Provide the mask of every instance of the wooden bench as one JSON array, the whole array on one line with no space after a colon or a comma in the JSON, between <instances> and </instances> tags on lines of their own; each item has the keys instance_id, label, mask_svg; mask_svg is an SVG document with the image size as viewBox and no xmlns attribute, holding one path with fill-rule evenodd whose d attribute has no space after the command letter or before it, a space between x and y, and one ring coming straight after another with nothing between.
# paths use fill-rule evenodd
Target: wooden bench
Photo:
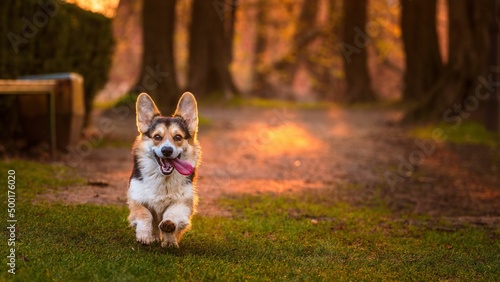
<instances>
[{"instance_id":1,"label":"wooden bench","mask_svg":"<svg viewBox=\"0 0 500 282\"><path fill-rule=\"evenodd\" d=\"M55 158L57 154L56 119L56 110L55 99L57 83L57 79L42 79L40 80L0 80L0 95L47 95L49 107L49 124L51 148L51 155Z\"/></svg>"}]
</instances>

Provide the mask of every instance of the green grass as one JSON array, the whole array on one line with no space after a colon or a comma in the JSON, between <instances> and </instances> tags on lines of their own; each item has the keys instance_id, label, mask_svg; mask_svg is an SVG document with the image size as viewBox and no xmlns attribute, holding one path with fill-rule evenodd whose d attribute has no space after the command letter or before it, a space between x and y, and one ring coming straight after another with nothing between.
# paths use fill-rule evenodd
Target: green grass
<instances>
[{"instance_id":1,"label":"green grass","mask_svg":"<svg viewBox=\"0 0 500 282\"><path fill-rule=\"evenodd\" d=\"M37 195L45 191L49 188L62 187L77 184L85 184L85 179L79 177L75 171L69 167L59 164L44 164L32 161L20 160L16 160L4 161L0 160L0 172L2 173L2 177L7 183L7 170L15 170L15 176L16 186L20 188L15 191L19 194L16 201L29 202ZM2 192L8 188L2 184Z\"/></svg>"},{"instance_id":2,"label":"green grass","mask_svg":"<svg viewBox=\"0 0 500 282\"><path fill-rule=\"evenodd\" d=\"M22 161L0 165L3 172L8 168L16 167L18 197L17 266L16 276L12 276L5 271L0 274L0 280L12 278L18 281L130 281L134 280L167 281L175 280L206 281L222 280L241 281L296 281L369 280L434 280L491 281L500 278L500 251L499 230L491 230L475 227L465 227L453 232L436 231L429 219L407 215L395 215L381 204L371 208L354 207L344 203L331 203L314 197L275 196L271 195L249 196L236 196L222 199L219 204L232 211L232 218L195 216L192 230L186 234L179 249L163 249L157 244L145 247L135 243L133 230L126 225L127 211L125 207L83 205L69 206L58 204L31 204L31 185L52 187L78 182L79 178L68 173L60 179L51 179L48 165L31 163L21 169ZM2 231L0 239L5 242L8 234Z\"/></svg>"},{"instance_id":3,"label":"green grass","mask_svg":"<svg viewBox=\"0 0 500 282\"><path fill-rule=\"evenodd\" d=\"M354 110L400 110L410 108L411 104L397 100L382 101L367 103L357 103L353 104L334 102L321 101L317 102L298 102L274 99L258 98L244 98L236 97L223 104L227 106L247 106L259 108L283 108L307 110L318 110L340 108Z\"/></svg>"},{"instance_id":4,"label":"green grass","mask_svg":"<svg viewBox=\"0 0 500 282\"><path fill-rule=\"evenodd\" d=\"M459 144L477 144L489 146L496 146L500 145L500 134L488 131L483 125L472 122L462 123L459 127L454 127L449 124L443 123L435 125L420 126L412 129L410 132L411 136L422 139L432 139L432 132L436 129L441 129L443 133L444 139L443 141Z\"/></svg>"},{"instance_id":5,"label":"green grass","mask_svg":"<svg viewBox=\"0 0 500 282\"><path fill-rule=\"evenodd\" d=\"M405 111L413 107L414 103L404 101L397 99L399 100L381 100L373 102L356 103L350 104L346 103L342 104L342 108L354 110L398 110Z\"/></svg>"},{"instance_id":6,"label":"green grass","mask_svg":"<svg viewBox=\"0 0 500 282\"><path fill-rule=\"evenodd\" d=\"M323 102L299 102L280 100L274 99L252 98L242 98L236 97L225 103L228 106L247 106L259 108L282 108L284 107L294 109L304 109L308 110L327 109L335 106L333 103Z\"/></svg>"}]
</instances>

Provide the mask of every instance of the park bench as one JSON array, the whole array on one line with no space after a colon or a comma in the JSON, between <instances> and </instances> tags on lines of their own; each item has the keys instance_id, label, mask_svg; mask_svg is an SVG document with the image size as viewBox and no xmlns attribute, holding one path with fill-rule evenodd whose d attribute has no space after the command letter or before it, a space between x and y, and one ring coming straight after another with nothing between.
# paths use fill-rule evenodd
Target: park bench
<instances>
[{"instance_id":1,"label":"park bench","mask_svg":"<svg viewBox=\"0 0 500 282\"><path fill-rule=\"evenodd\" d=\"M49 129L51 153L55 159L58 147L64 149L68 146L74 145L78 142L83 124L84 112L84 105L83 78L79 75L75 73L60 73L53 74L26 76L16 79L0 80L0 95L22 95L23 99L20 99L20 116L28 112L40 114L30 117L32 122L35 126L31 126L30 130L35 131ZM40 123L40 116L48 116L48 127L37 128L36 123ZM39 96L46 96L46 101L40 100Z\"/></svg>"}]
</instances>

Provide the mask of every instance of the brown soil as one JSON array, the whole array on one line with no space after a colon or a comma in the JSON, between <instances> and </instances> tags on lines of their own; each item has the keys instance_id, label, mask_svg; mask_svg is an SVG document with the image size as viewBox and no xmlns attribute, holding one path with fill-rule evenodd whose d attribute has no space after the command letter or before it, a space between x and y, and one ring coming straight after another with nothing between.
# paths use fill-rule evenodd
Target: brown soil
<instances>
[{"instance_id":1,"label":"brown soil","mask_svg":"<svg viewBox=\"0 0 500 282\"><path fill-rule=\"evenodd\" d=\"M402 114L398 111L359 110L335 108L326 110L304 110L201 107L201 115L209 119L212 124L200 127L199 137L203 150L203 159L199 174L198 187L200 199L199 214L211 216L229 214L218 206L217 201L221 196L244 193L306 193L332 205L340 201L358 205L369 205L382 198L395 212L410 212L451 219L460 222L498 226L500 222L500 177L499 171L500 149L469 145L460 146L437 143L433 153L421 159L412 174L391 187L383 175L388 171L398 174L398 167L404 159L409 160L411 154L420 149L398 124ZM105 130L105 146L93 149L79 161L73 163L80 175L88 180L87 185L62 187L41 196L36 200L57 201L74 204L84 203L125 205L128 179L132 166L130 148L137 133L133 114L127 114L99 113L94 116L94 133L97 137Z\"/></svg>"}]
</instances>

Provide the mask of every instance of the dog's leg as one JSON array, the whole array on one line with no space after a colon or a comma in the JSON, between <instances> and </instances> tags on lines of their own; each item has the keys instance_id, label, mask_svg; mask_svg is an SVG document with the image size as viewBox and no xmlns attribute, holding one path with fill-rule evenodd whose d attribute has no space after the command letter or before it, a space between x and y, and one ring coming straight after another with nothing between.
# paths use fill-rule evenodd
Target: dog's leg
<instances>
[{"instance_id":1,"label":"dog's leg","mask_svg":"<svg viewBox=\"0 0 500 282\"><path fill-rule=\"evenodd\" d=\"M162 247L177 247L184 232L189 228L190 224L190 220L192 213L193 208L188 205L182 203L178 203L169 207L164 213L163 218L159 225L159 229L161 230L163 237Z\"/></svg>"},{"instance_id":2,"label":"dog's leg","mask_svg":"<svg viewBox=\"0 0 500 282\"><path fill-rule=\"evenodd\" d=\"M154 242L159 240L159 235L158 231L153 226L154 219L152 214L146 207L140 204L135 201L131 200L129 203L130 214L128 218L131 226L136 228L136 238L138 242L144 245L148 245Z\"/></svg>"}]
</instances>

